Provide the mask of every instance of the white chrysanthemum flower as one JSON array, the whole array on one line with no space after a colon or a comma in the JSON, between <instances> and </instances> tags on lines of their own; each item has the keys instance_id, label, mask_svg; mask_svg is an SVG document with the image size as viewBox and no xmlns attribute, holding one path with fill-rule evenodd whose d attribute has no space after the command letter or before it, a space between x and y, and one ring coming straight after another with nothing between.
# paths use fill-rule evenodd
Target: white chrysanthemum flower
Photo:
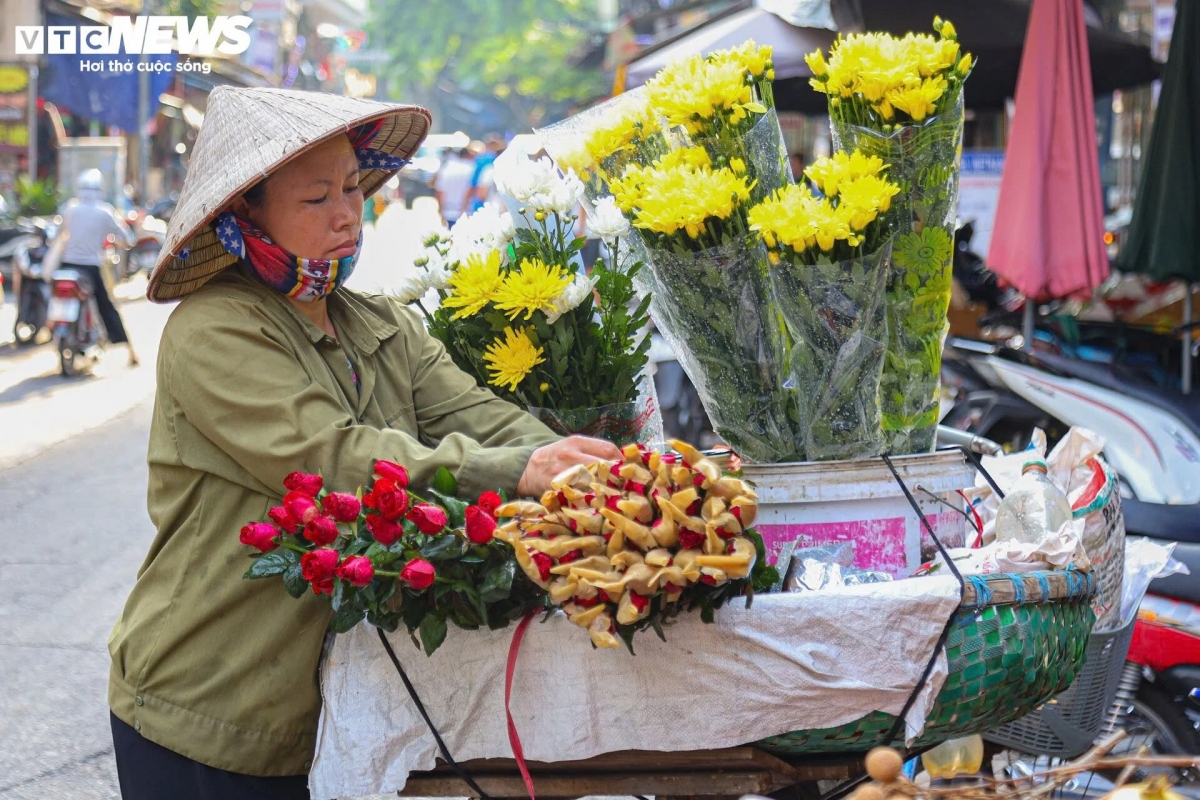
<instances>
[{"instance_id":1,"label":"white chrysanthemum flower","mask_svg":"<svg viewBox=\"0 0 1200 800\"><path fill-rule=\"evenodd\" d=\"M597 203L594 212L587 218L587 227L590 233L599 238L611 246L614 240L628 235L630 231L630 222L618 208L614 197L608 196L603 198Z\"/></svg>"},{"instance_id":2,"label":"white chrysanthemum flower","mask_svg":"<svg viewBox=\"0 0 1200 800\"><path fill-rule=\"evenodd\" d=\"M549 323L553 324L564 314L573 310L590 297L598 279L594 277L590 277L583 273L577 273L570 284L565 288L561 294L552 301L552 309L545 309Z\"/></svg>"},{"instance_id":3,"label":"white chrysanthemum flower","mask_svg":"<svg viewBox=\"0 0 1200 800\"><path fill-rule=\"evenodd\" d=\"M415 269L405 275L392 294L404 304L410 304L420 299L427 291L429 287L427 283L427 273L420 269Z\"/></svg>"},{"instance_id":4,"label":"white chrysanthemum flower","mask_svg":"<svg viewBox=\"0 0 1200 800\"><path fill-rule=\"evenodd\" d=\"M563 217L572 214L584 193L584 186L573 170L568 170L565 176L556 178L545 190L529 198L528 205L533 208L548 213L555 213Z\"/></svg>"},{"instance_id":5,"label":"white chrysanthemum flower","mask_svg":"<svg viewBox=\"0 0 1200 800\"><path fill-rule=\"evenodd\" d=\"M428 289L443 290L447 288L451 274L451 264L439 254L434 254L426 267L425 282Z\"/></svg>"},{"instance_id":6,"label":"white chrysanthemum flower","mask_svg":"<svg viewBox=\"0 0 1200 800\"><path fill-rule=\"evenodd\" d=\"M492 204L486 204L477 210L461 219L455 226L450 235L451 244L448 251L452 261L463 262L471 254L496 250L504 251L509 243L516 237L516 229L511 215Z\"/></svg>"},{"instance_id":7,"label":"white chrysanthemum flower","mask_svg":"<svg viewBox=\"0 0 1200 800\"><path fill-rule=\"evenodd\" d=\"M497 190L520 203L526 203L536 195L548 192L555 182L559 180L557 169L549 158L530 159L527 154L517 151L506 151L497 158L494 164L494 179Z\"/></svg>"}]
</instances>

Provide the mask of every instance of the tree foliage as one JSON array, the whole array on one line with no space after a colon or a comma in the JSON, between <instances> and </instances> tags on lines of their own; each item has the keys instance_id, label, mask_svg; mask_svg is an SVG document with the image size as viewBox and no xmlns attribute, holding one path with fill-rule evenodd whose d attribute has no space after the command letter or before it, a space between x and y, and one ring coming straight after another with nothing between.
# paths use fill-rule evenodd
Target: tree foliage
<instances>
[{"instance_id":1,"label":"tree foliage","mask_svg":"<svg viewBox=\"0 0 1200 800\"><path fill-rule=\"evenodd\" d=\"M390 85L403 88L405 96L435 105L437 91L453 91L481 97L493 96L508 106L516 122L523 126L541 123L550 106L590 98L602 92L606 83L597 72L570 67L567 59L588 39L587 21L594 18L594 3L590 0L378 0L372 3L373 18L371 39L392 58L386 69Z\"/></svg>"}]
</instances>

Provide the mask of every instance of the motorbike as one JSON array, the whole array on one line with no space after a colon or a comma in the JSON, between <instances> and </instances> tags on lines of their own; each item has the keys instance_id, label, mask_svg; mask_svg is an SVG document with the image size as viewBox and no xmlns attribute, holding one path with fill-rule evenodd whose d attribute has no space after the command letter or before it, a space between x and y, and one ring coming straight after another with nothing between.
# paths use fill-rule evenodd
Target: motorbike
<instances>
[{"instance_id":1,"label":"motorbike","mask_svg":"<svg viewBox=\"0 0 1200 800\"><path fill-rule=\"evenodd\" d=\"M13 257L23 247L28 246L32 239L38 235L39 231L33 220L25 218L21 218L15 221L8 222L0 226L0 282L11 286L15 284Z\"/></svg>"},{"instance_id":2,"label":"motorbike","mask_svg":"<svg viewBox=\"0 0 1200 800\"><path fill-rule=\"evenodd\" d=\"M34 222L40 232L28 238L13 256L14 271L19 276L16 300L17 313L14 325L14 338L18 345L32 344L46 323L50 296L50 286L44 273L43 266L49 243L57 233L57 223L38 221Z\"/></svg>"},{"instance_id":3,"label":"motorbike","mask_svg":"<svg viewBox=\"0 0 1200 800\"><path fill-rule=\"evenodd\" d=\"M52 275L52 290L48 312L48 325L52 331L54 343L59 355L61 372L64 377L71 377L91 368L107 344L107 337L93 289L87 276L75 270L61 269Z\"/></svg>"}]
</instances>

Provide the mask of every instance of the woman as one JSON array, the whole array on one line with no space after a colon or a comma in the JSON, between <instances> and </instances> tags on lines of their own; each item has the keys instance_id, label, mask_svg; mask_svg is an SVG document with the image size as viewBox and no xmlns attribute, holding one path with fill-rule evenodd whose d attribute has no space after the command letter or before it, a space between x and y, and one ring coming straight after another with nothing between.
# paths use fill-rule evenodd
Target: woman
<instances>
[{"instance_id":1,"label":"woman","mask_svg":"<svg viewBox=\"0 0 1200 800\"><path fill-rule=\"evenodd\" d=\"M87 276L95 294L100 315L110 343L127 345L130 366L137 366L139 361L125 329L122 318L112 301L100 270L106 241L110 235L117 239L119 246L128 249L136 243L136 237L112 205L103 201L104 178L99 169L89 169L80 174L76 186L76 198L64 209L60 235L66 237L61 267L75 270Z\"/></svg>"},{"instance_id":2,"label":"woman","mask_svg":"<svg viewBox=\"0 0 1200 800\"><path fill-rule=\"evenodd\" d=\"M480 388L456 367L411 311L389 298L340 289L360 251L363 199L382 186L417 148L431 124L425 109L283 90L214 89L162 256L150 280L149 298L160 302L186 296L168 320L160 348L157 393L149 446L149 511L159 531L110 642L112 662L109 697L119 777L125 799L305 798L320 706L317 667L330 610L322 598L291 599L278 581L243 581L247 559L236 533L244 522L265 517L290 471L320 472L331 490L352 491L369 482L374 460L384 458L407 465L416 484L428 481L440 465L452 470L465 494L494 489L537 495L565 467L619 455L610 443L578 437L559 440L533 417Z\"/></svg>"}]
</instances>

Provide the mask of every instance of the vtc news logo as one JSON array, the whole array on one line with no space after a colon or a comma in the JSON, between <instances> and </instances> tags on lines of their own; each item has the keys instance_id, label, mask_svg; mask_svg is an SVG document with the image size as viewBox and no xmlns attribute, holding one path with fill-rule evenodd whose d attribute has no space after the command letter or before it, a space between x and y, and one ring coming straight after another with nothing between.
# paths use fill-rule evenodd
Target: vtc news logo
<instances>
[{"instance_id":1,"label":"vtc news logo","mask_svg":"<svg viewBox=\"0 0 1200 800\"><path fill-rule=\"evenodd\" d=\"M216 16L211 22L207 17L198 17L191 21L185 16L156 16L116 17L108 26L16 26L16 53L29 55L94 54L165 55L176 51L184 55L219 52L228 55L236 55L246 52L251 42L247 29L254 21L248 16Z\"/></svg>"}]
</instances>

